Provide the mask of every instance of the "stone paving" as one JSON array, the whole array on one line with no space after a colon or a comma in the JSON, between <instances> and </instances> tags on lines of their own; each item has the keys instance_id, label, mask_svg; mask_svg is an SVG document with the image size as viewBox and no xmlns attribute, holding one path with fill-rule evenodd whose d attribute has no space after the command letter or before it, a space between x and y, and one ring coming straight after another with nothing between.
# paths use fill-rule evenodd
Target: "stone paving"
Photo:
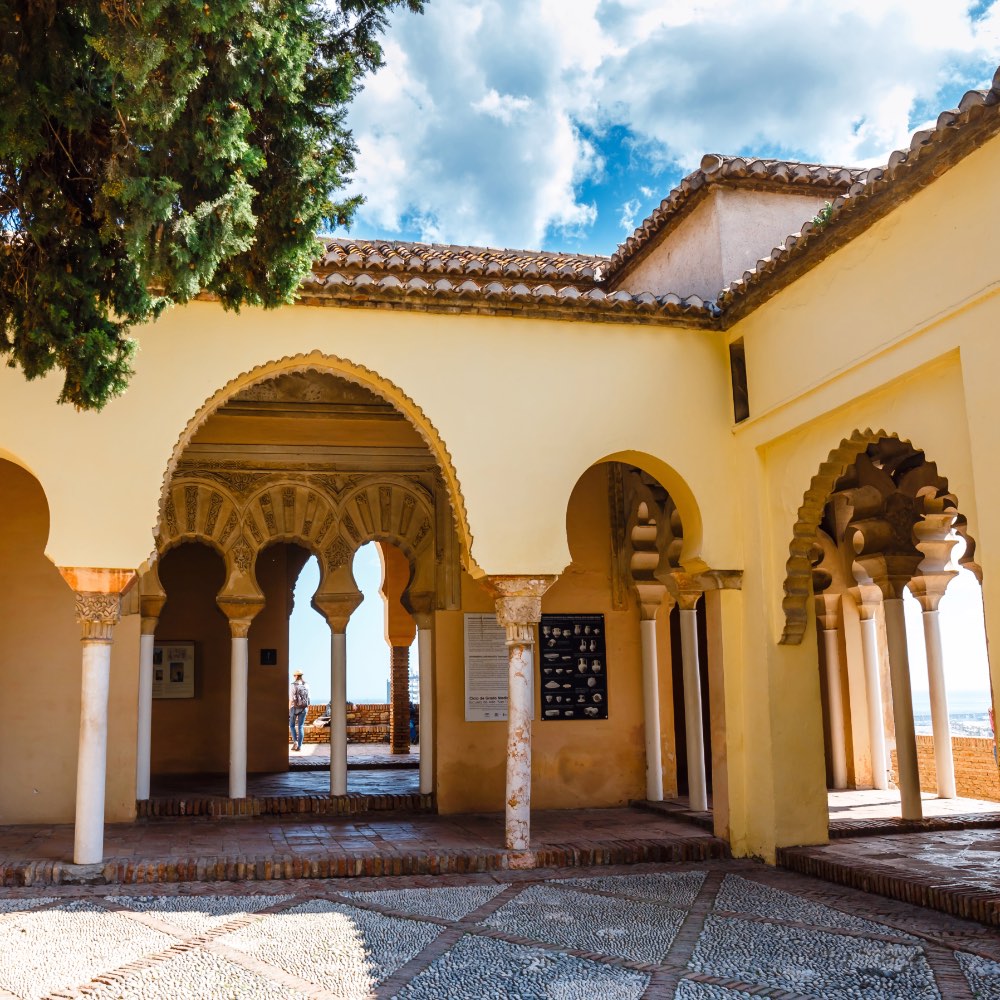
<instances>
[{"instance_id":1,"label":"stone paving","mask_svg":"<svg viewBox=\"0 0 1000 1000\"><path fill-rule=\"evenodd\" d=\"M0 997L24 1000L73 997L118 1000L165 998L348 998L558 1000L714 1000L862 998L869 1000L997 1000L1000 996L1000 935L976 924L746 861L712 861L686 865L636 865L587 870L555 869L455 876L245 883L0 890Z\"/></svg>"},{"instance_id":2,"label":"stone paving","mask_svg":"<svg viewBox=\"0 0 1000 1000\"><path fill-rule=\"evenodd\" d=\"M247 779L247 792L250 797L276 796L329 795L330 789L328 764L326 769L313 769L297 768L291 771L266 774L248 774ZM352 768L348 770L348 793L371 795L407 795L419 792L419 771L409 768L390 767ZM151 783L151 796L156 797L175 797L181 795L214 796L228 796L228 775L176 775L172 776L155 776Z\"/></svg>"}]
</instances>

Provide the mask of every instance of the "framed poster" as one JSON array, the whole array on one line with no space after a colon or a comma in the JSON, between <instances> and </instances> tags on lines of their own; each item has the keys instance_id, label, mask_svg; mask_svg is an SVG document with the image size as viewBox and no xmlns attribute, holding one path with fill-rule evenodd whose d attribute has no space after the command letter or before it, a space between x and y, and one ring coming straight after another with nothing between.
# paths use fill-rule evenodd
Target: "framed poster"
<instances>
[{"instance_id":1,"label":"framed poster","mask_svg":"<svg viewBox=\"0 0 1000 1000\"><path fill-rule=\"evenodd\" d=\"M153 675L152 694L153 698L167 699L194 698L194 642L187 641L156 643L153 650Z\"/></svg>"},{"instance_id":2,"label":"framed poster","mask_svg":"<svg viewBox=\"0 0 1000 1000\"><path fill-rule=\"evenodd\" d=\"M605 622L603 614L543 614L539 628L539 667L541 675L542 721L608 719L608 697Z\"/></svg>"},{"instance_id":3,"label":"framed poster","mask_svg":"<svg viewBox=\"0 0 1000 1000\"><path fill-rule=\"evenodd\" d=\"M508 689L508 657L504 630L499 624L495 614L465 613L464 619L465 663L465 721L507 721Z\"/></svg>"}]
</instances>

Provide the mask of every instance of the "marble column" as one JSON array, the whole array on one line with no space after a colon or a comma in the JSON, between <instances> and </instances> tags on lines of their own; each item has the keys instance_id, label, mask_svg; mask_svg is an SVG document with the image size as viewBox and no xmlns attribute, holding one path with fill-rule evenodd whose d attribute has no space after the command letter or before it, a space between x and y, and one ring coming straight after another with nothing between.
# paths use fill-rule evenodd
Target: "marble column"
<instances>
[{"instance_id":1,"label":"marble column","mask_svg":"<svg viewBox=\"0 0 1000 1000\"><path fill-rule=\"evenodd\" d=\"M944 658L938 606L949 584L958 574L951 561L952 553L959 540L953 529L956 518L954 513L926 514L914 527L918 548L924 555L916 576L910 581L910 589L922 608L934 748L937 791L940 798L956 798L957 792L944 668Z\"/></svg>"},{"instance_id":2,"label":"marble column","mask_svg":"<svg viewBox=\"0 0 1000 1000\"><path fill-rule=\"evenodd\" d=\"M839 638L841 594L823 594L816 597L817 624L822 638L825 672L827 684L830 748L833 783L834 790L847 789L847 764L844 711Z\"/></svg>"},{"instance_id":3,"label":"marble column","mask_svg":"<svg viewBox=\"0 0 1000 1000\"><path fill-rule=\"evenodd\" d=\"M902 818L909 820L922 819L922 807L916 746L906 629L902 596L891 596L884 599L886 634L888 644L899 784Z\"/></svg>"},{"instance_id":4,"label":"marble column","mask_svg":"<svg viewBox=\"0 0 1000 1000\"><path fill-rule=\"evenodd\" d=\"M120 618L121 594L135 578L133 571L125 570L60 567L60 573L75 592L76 618L81 627L82 656L81 705L76 788L76 806L73 860L75 864L95 864L103 860L107 754L108 702L113 631Z\"/></svg>"},{"instance_id":5,"label":"marble column","mask_svg":"<svg viewBox=\"0 0 1000 1000\"><path fill-rule=\"evenodd\" d=\"M882 603L882 595L878 586L863 584L848 591L856 601L859 613L866 700L872 767L872 784L875 789L888 790L888 761L886 749L877 623L877 612Z\"/></svg>"},{"instance_id":6,"label":"marble column","mask_svg":"<svg viewBox=\"0 0 1000 1000\"><path fill-rule=\"evenodd\" d=\"M331 629L331 679L330 762L329 783L331 797L347 794L347 768L346 697L347 663L346 629L351 616L364 598L356 591L352 593L338 593L316 594L312 600L313 607L323 615Z\"/></svg>"},{"instance_id":7,"label":"marble column","mask_svg":"<svg viewBox=\"0 0 1000 1000\"><path fill-rule=\"evenodd\" d=\"M701 596L701 591L682 591L678 595L682 655L689 804L691 811L703 812L708 810L707 782L706 771L697 621L697 603Z\"/></svg>"},{"instance_id":8,"label":"marble column","mask_svg":"<svg viewBox=\"0 0 1000 1000\"><path fill-rule=\"evenodd\" d=\"M528 850L530 840L531 744L533 677L533 648L535 640L535 628L541 617L541 598L555 577L489 576L486 582L494 593L498 621L505 630L508 655L508 724L505 807L505 845L508 850Z\"/></svg>"},{"instance_id":9,"label":"marble column","mask_svg":"<svg viewBox=\"0 0 1000 1000\"><path fill-rule=\"evenodd\" d=\"M669 615L674 603L673 598L667 596L664 603L665 587L658 594L650 595L650 599L644 602L640 591L640 628L643 686L644 730L646 772L646 797L648 801L663 801L663 779L658 658L657 650L658 634L658 612L662 614L669 629Z\"/></svg>"},{"instance_id":10,"label":"marble column","mask_svg":"<svg viewBox=\"0 0 1000 1000\"><path fill-rule=\"evenodd\" d=\"M433 659L433 612L415 613L419 661L419 778L421 794L431 794L434 790L434 682Z\"/></svg>"},{"instance_id":11,"label":"marble column","mask_svg":"<svg viewBox=\"0 0 1000 1000\"><path fill-rule=\"evenodd\" d=\"M161 591L157 593L140 595L141 624L137 715L136 798L139 802L150 798L151 747L153 664L156 627L166 599L165 594Z\"/></svg>"}]
</instances>

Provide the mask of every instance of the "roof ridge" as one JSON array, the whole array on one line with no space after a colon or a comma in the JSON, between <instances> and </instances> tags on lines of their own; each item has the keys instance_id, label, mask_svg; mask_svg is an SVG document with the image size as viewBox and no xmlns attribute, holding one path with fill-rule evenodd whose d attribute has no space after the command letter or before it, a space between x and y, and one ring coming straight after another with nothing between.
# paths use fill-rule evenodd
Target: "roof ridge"
<instances>
[{"instance_id":1,"label":"roof ridge","mask_svg":"<svg viewBox=\"0 0 1000 1000\"><path fill-rule=\"evenodd\" d=\"M527 256L531 257L542 256L565 258L575 258L605 262L611 259L608 255L566 250L546 250L506 248L468 244L456 244L401 240L376 237L370 238L348 236L324 238L323 243L328 249L334 245L382 245L408 249L415 248L466 253L475 252L494 255Z\"/></svg>"}]
</instances>

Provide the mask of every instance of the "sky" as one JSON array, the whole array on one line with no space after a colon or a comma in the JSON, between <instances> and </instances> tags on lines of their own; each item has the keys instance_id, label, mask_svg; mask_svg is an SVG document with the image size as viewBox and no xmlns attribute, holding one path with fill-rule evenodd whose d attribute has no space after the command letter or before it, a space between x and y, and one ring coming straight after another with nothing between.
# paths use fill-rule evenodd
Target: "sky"
<instances>
[{"instance_id":1,"label":"sky","mask_svg":"<svg viewBox=\"0 0 1000 1000\"><path fill-rule=\"evenodd\" d=\"M918 128L958 102L965 90L987 86L1000 61L1000 0L972 3L955 0L701 0L430 0L422 16L397 11L384 41L385 67L367 81L348 114L359 150L352 190L367 196L351 232L359 238L383 238L609 254L707 152L780 157L849 165L880 164Z\"/></svg>"},{"instance_id":2,"label":"sky","mask_svg":"<svg viewBox=\"0 0 1000 1000\"><path fill-rule=\"evenodd\" d=\"M610 254L708 152L796 159L842 165L879 165L943 110L956 106L965 91L988 86L1000 62L1000 0L972 3L955 0L700 0L429 0L424 15L396 14L384 41L385 67L367 81L347 117L358 146L357 170L349 192L365 195L350 236ZM354 573L369 597L352 619L348 634L348 697L354 701L384 700L389 651L381 637L378 560L370 549L359 554ZM964 580L965 597L947 597L942 623L956 666L955 688L979 690L986 686L979 587ZM328 698L329 631L307 604L315 584L307 569L296 606L302 632L293 642L293 662L314 663ZM912 648L923 648L919 608L907 601ZM912 670L915 691L926 691L926 670L918 652Z\"/></svg>"}]
</instances>

